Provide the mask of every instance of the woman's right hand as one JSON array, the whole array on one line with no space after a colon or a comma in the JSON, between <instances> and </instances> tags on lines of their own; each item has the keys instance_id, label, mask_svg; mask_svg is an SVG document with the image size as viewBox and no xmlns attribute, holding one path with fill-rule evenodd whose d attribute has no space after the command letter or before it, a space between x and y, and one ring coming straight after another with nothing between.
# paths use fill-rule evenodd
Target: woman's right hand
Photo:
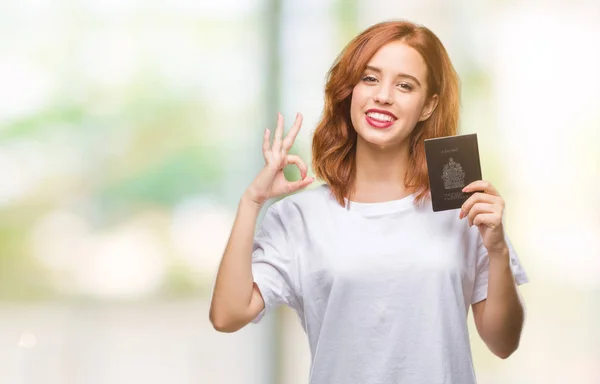
<instances>
[{"instance_id":1,"label":"woman's right hand","mask_svg":"<svg viewBox=\"0 0 600 384\"><path fill-rule=\"evenodd\" d=\"M265 166L247 189L246 194L251 201L259 205L264 204L268 199L282 195L295 192L311 184L315 180L307 175L307 167L303 160L298 156L288 154L300 129L302 122L302 114L297 114L294 124L287 135L283 139L284 124L282 115L278 113L278 120L272 146L270 142L271 131L266 128L263 139L263 154L265 161ZM295 164L299 169L301 173L301 180L291 182L286 179L283 171L284 167L291 164Z\"/></svg>"}]
</instances>

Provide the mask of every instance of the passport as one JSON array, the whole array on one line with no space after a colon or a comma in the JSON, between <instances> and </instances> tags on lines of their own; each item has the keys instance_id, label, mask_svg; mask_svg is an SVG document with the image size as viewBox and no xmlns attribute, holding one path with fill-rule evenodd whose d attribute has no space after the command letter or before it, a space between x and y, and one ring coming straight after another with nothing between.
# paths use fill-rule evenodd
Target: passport
<instances>
[{"instance_id":1,"label":"passport","mask_svg":"<svg viewBox=\"0 0 600 384\"><path fill-rule=\"evenodd\" d=\"M477 138L477 134L471 134L459 135L428 139L424 140L425 150L430 186L433 211L436 212L460 208L463 203L475 192L463 193L462 188L474 181L482 179L481 169Z\"/></svg>"}]
</instances>

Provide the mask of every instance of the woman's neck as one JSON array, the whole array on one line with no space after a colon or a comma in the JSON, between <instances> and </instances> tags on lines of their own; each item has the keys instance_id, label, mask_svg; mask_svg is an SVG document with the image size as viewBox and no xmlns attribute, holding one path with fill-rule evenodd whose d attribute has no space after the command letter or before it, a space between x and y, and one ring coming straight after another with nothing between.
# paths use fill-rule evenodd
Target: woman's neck
<instances>
[{"instance_id":1,"label":"woman's neck","mask_svg":"<svg viewBox=\"0 0 600 384\"><path fill-rule=\"evenodd\" d=\"M382 202L386 201L397 200L407 196L412 192L407 189L405 183L405 177L408 166L409 156L409 148L407 144L386 148L378 147L359 139L356 148L356 175L353 192L351 193L350 200L358 202Z\"/></svg>"}]
</instances>

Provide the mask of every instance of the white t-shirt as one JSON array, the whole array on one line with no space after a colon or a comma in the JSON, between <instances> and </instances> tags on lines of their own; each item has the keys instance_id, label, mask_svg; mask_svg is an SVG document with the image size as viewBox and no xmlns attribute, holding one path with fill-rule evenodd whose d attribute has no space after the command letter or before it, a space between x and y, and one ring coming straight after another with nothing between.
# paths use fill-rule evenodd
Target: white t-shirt
<instances>
[{"instance_id":1,"label":"white t-shirt","mask_svg":"<svg viewBox=\"0 0 600 384\"><path fill-rule=\"evenodd\" d=\"M282 199L268 208L255 238L252 260L253 277L265 301L265 309L252 321L257 324L266 312L282 303L296 310L308 337L312 358L310 384L471 384L475 382L467 325L469 306L487 298L489 259L477 227L468 227L468 219L458 219L458 210L432 212L431 201L417 207L413 204L414 194L399 200L380 203L351 203L345 207L341 206L331 194L327 184ZM526 283L528 279L508 238L510 263L517 284Z\"/></svg>"}]
</instances>

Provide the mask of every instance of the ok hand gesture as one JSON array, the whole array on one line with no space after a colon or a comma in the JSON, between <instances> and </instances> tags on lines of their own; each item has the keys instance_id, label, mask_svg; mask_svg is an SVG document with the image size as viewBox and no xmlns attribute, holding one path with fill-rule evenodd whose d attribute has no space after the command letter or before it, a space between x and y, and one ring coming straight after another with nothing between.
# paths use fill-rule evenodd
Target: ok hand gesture
<instances>
[{"instance_id":1,"label":"ok hand gesture","mask_svg":"<svg viewBox=\"0 0 600 384\"><path fill-rule=\"evenodd\" d=\"M248 189L247 193L251 200L260 205L264 204L268 199L282 195L295 192L311 184L315 180L307 175L307 167L303 160L298 156L288 154L301 127L302 121L302 114L297 114L296 119L288 134L283 139L284 125L283 116L278 113L278 120L272 146L270 142L271 131L266 128L263 139L263 154L265 161L265 166L251 184ZM301 180L291 182L286 179L283 171L284 167L291 164L295 164L299 169L301 173Z\"/></svg>"}]
</instances>

